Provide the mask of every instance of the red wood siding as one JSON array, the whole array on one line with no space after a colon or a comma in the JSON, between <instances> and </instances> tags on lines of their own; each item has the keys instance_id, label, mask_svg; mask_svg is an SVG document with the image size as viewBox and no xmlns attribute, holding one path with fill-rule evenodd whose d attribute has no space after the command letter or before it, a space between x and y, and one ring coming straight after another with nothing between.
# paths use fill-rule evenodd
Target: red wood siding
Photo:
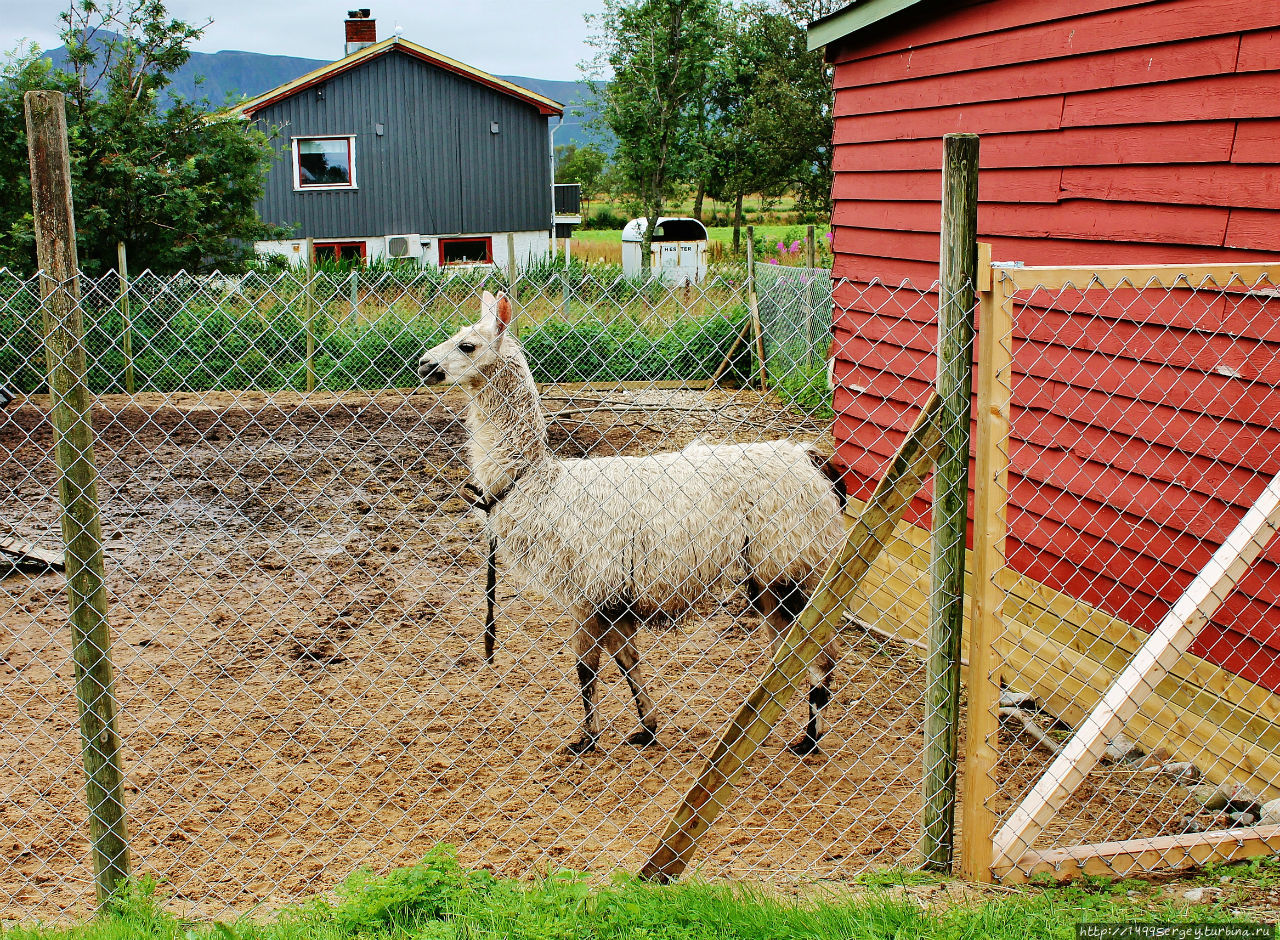
<instances>
[{"instance_id":1,"label":"red wood siding","mask_svg":"<svg viewBox=\"0 0 1280 940\"><path fill-rule=\"evenodd\" d=\"M837 442L855 490L868 494L933 381L936 303L929 290L937 275L941 136L958 130L982 134L978 229L998 258L1037 264L1189 263L1280 258L1280 6L1248 0L990 0L960 4L927 4L914 26L879 28L828 49L836 68L834 275L837 279L835 327ZM1280 465L1280 297L1181 291L1035 293L1017 298L1009 557L1015 569L1147 629L1160 619ZM1193 651L1280 692L1280 545L1272 545L1193 647ZM928 492L908 510L912 522L928 524ZM905 278L912 290L890 289Z\"/></svg>"}]
</instances>

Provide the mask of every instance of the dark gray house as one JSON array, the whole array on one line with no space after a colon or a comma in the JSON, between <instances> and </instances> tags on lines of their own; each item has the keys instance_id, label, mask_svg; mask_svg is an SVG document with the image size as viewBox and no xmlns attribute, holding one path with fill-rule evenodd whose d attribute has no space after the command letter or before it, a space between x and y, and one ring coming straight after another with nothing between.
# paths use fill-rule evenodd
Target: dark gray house
<instances>
[{"instance_id":1,"label":"dark gray house","mask_svg":"<svg viewBox=\"0 0 1280 940\"><path fill-rule=\"evenodd\" d=\"M562 117L563 107L557 102L401 38L375 42L374 22L363 9L347 20L347 56L239 105L234 112L263 125L278 127L284 145L271 166L259 212L265 221L293 227L294 239L257 243L259 254L283 253L302 262L307 237L312 237L317 257L416 258L423 264L506 263L508 233L513 233L519 260L547 254L553 218L549 117Z\"/></svg>"}]
</instances>

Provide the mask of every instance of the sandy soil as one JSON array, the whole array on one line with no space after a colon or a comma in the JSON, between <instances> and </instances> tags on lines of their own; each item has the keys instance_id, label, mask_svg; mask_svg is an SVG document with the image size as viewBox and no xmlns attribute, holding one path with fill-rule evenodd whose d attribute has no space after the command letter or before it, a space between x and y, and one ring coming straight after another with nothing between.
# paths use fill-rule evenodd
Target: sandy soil
<instances>
[{"instance_id":1,"label":"sandy soil","mask_svg":"<svg viewBox=\"0 0 1280 940\"><path fill-rule=\"evenodd\" d=\"M332 887L359 866L381 869L414 860L438 840L457 844L464 859L515 876L568 867L604 872L641 865L719 730L759 677L767 658L755 620L736 595L713 599L685 622L645 630L642 642L663 718L660 748L637 750L622 744L635 722L625 685L611 666L603 674L604 747L580 759L565 755L581 714L562 612L540 595L501 579L498 660L486 667L479 654L484 557L477 520L458 496L465 479L463 401L455 392L310 395L243 393L103 398L94 411L132 845L136 869L154 877L192 914L218 915L280 905ZM830 713L833 727L822 754L799 759L784 749L804 718L799 703L751 764L738 795L706 839L698 863L703 874L843 880L872 865L908 862L917 835L922 669L915 649L850 634ZM92 895L61 575L9 576L0 595L0 800L0 848L10 867L0 884L0 918L56 917L88 908ZM610 393L565 391L547 396L556 450L565 456L664 449L694 438L814 437L820 432L751 392ZM58 546L47 403L34 398L0 413L0 522L32 541ZM1173 814L1123 799L1101 785L1080 809L1136 833L1155 834ZM1002 808L1025 788L1046 759L1014 741Z\"/></svg>"}]
</instances>

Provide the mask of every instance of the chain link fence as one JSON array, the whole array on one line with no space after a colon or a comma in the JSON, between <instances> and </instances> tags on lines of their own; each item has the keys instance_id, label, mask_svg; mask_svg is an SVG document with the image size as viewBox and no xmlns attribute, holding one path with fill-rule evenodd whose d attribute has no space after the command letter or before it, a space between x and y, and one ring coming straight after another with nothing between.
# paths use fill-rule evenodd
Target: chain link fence
<instances>
[{"instance_id":1,"label":"chain link fence","mask_svg":"<svg viewBox=\"0 0 1280 940\"><path fill-rule=\"evenodd\" d=\"M520 277L513 321L547 421L516 428L577 474L583 460L680 452L678 463L730 460L710 445L733 444L732 464L697 501L678 491L665 506L621 483L618 496L667 516L687 555L735 541L730 556L690 561L698 579L677 585L690 611L664 597L598 598L615 631L598 637L596 749L575 755L584 727L579 611L556 588L516 573L538 544L498 552L495 659L484 661L485 585L488 517L474 505L500 494L475 466L495 442L472 443L466 387L421 384L418 357L480 318L483 292L508 286L491 269L438 278L433 272L259 272L238 277L156 277L81 279L129 837L135 872L158 879L182 909L210 915L281 904L330 888L354 869L412 862L438 841L459 845L464 860L518 876L566 867L597 872L640 868L723 724L754 686L774 651L760 610L794 610L808 568L765 574L768 545L789 538L804 550L830 534L839 509L827 477L813 490L814 456L764 443L784 440L830 452L830 424L755 388L750 327L744 272L727 269L701 285L644 284L576 268ZM871 866L909 862L918 830L921 670L912 648L851 625L829 691L820 751L793 753L813 729L805 702L796 702L698 855L703 874L803 879L847 878ZM8 710L0 742L5 793L0 829L12 867L0 890L3 916L29 918L88 908L93 894L63 575L14 554L0 598L0 693ZM58 494L37 282L0 273L0 370L17 395L0 413L0 535L38 550L60 549ZM791 322L801 322L800 353L769 353L771 380L825 356L830 290L818 271L782 304L761 284L762 311L802 302L807 320L764 318L767 349L792 349ZM548 520L547 539L581 531L582 556L566 566L637 564L625 547L592 543L590 508ZM616 637L630 612L643 617L632 644L652 708L638 713ZM799 473L827 523L797 522L784 485ZM729 506L750 503L759 531L720 530ZM627 739L651 727L657 744Z\"/></svg>"},{"instance_id":2,"label":"chain link fence","mask_svg":"<svg viewBox=\"0 0 1280 940\"><path fill-rule=\"evenodd\" d=\"M562 868L639 870L725 727L772 660L771 626L794 612L805 571L767 572L762 550L840 541L805 511L839 515L827 484L798 500L787 481L831 452L855 513L884 472L935 380L937 287L830 280L824 271L757 268L759 345L744 271L725 269L702 285L643 283L577 268L528 272L517 281L510 329L483 295L508 286L496 272L276 271L224 276L81 280L129 835L136 872L157 878L187 912L215 915L283 904L332 887L354 869L409 863L438 841L457 844L465 861L518 877ZM1009 463L1009 536L996 573L1003 613L998 637L1001 727L990 781L961 780L1003 826L1277 467L1275 282L1175 279L1088 289L996 271L995 303L1014 323L997 344L1012 356L1012 435L993 444ZM827 692L792 704L695 856L701 875L821 881L919 860L930 510L926 489L864 581L840 630L835 674L808 679ZM60 548L57 478L37 284L0 271L0 373L15 397L0 413L0 691L8 711L0 736L5 793L0 830L13 862L0 894L3 916L28 918L87 908L93 896L64 580L43 556ZM1261 822L1278 784L1274 545L1117 735L1110 751L1022 854ZM771 384L822 372L834 352L834 443L829 412L753 388L762 345ZM714 480L657 490L620 457L657 456L677 466L723 464ZM470 382L468 369L496 346L510 361L518 345L535 384ZM493 661L485 657L486 559L491 534L499 537ZM664 574L648 597L589 590L597 581L636 586L645 564ZM639 551L641 517L666 519L661 551ZM503 512L541 520L536 539L504 529ZM766 442L818 445L816 458ZM622 474L600 491L582 474ZM747 505L754 529L722 513ZM574 552L541 566L551 543Z\"/></svg>"},{"instance_id":3,"label":"chain link fence","mask_svg":"<svg viewBox=\"0 0 1280 940\"><path fill-rule=\"evenodd\" d=\"M1280 670L1279 543L1236 563L1230 551L1249 547L1232 534L1252 507L1274 501L1280 439L1280 344L1277 269L1221 266L1215 271L1167 269L1118 274L1075 269L997 273L997 289L1012 314L1012 425L1009 446L1010 531L1005 565L996 575L1006 592L1001 674L1005 689L997 797L993 799L1016 871L1120 873L1188 865L1221 856L1209 848L1250 843L1269 853L1280 844L1271 828L1280 822ZM1074 764L1083 781L1050 807L1040 826L1021 831L1017 808L1057 756L1051 779L1061 779L1076 752L1063 748L1092 711L1096 722L1110 719L1095 766L1091 756ZM1255 537L1264 543L1276 525L1274 509ZM1128 676L1133 692L1116 696Z\"/></svg>"}]
</instances>

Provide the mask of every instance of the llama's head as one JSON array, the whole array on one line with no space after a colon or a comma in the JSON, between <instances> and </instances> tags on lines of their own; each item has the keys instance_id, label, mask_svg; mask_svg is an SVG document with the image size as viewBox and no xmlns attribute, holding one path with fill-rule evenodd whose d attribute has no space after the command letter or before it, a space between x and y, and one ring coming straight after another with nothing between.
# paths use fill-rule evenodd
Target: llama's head
<instances>
[{"instance_id":1,"label":"llama's head","mask_svg":"<svg viewBox=\"0 0 1280 940\"><path fill-rule=\"evenodd\" d=\"M515 347L515 339L506 335L512 314L511 302L503 292L495 296L486 290L481 303L482 314L479 321L463 328L449 339L422 354L418 366L418 375L425 384L460 383L476 385L484 382L491 366L504 352L504 346Z\"/></svg>"}]
</instances>

